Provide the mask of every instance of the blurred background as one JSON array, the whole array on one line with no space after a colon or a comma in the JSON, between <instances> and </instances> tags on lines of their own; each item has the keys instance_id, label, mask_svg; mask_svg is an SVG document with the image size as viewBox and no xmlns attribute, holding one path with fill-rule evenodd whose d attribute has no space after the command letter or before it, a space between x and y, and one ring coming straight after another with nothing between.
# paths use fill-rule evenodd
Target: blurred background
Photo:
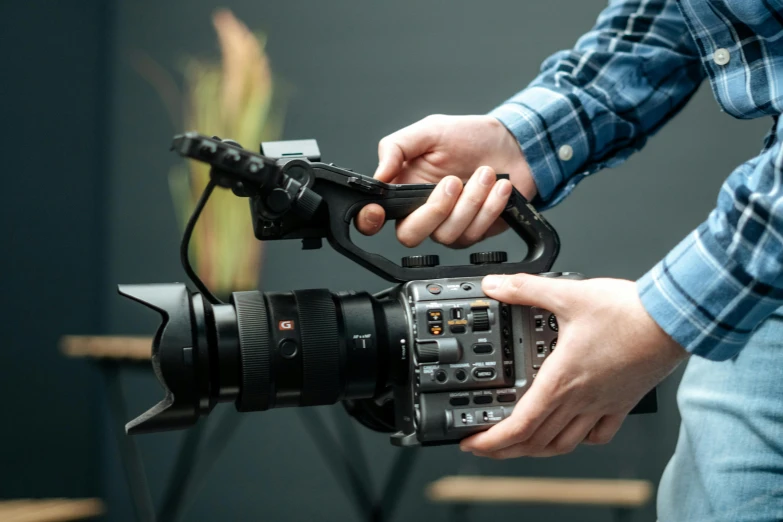
<instances>
[{"instance_id":1,"label":"blurred background","mask_svg":"<svg viewBox=\"0 0 783 522\"><path fill-rule=\"evenodd\" d=\"M234 0L219 4L206 0L84 0L0 2L0 38L4 48L0 90L0 115L6 188L0 211L3 304L0 325L0 392L4 409L0 425L0 498L99 497L105 501L107 522L136 520L112 429L103 383L95 363L64 357L56 347L64 334L151 335L158 321L154 314L117 296L115 284L182 281L178 250L183 210L200 178L168 151L171 136L195 124L203 134L231 132L288 139L317 138L324 160L368 174L374 172L378 139L431 113L462 114L487 112L530 82L545 56L571 45L590 27L605 1L405 0L372 3L355 0ZM721 113L706 83L682 114L626 164L582 183L576 194L546 215L559 232L563 249L554 269L636 279L706 217L728 172L759 150L768 121L739 122ZM282 410L247 415L189 506L182 520L361 520L350 496L338 483L303 426L299 412ZM463 455L453 446L422 451L396 505L395 520L452 521L455 512L425 498L425 486L440 477L457 474L589 478L634 478L657 482L676 441L679 420L675 399L679 371L660 386L658 414L628 419L612 444L581 448L569 456L496 462ZM297 241L265 245L259 283L264 291L318 288L377 291L389 285L328 249L304 252ZM212 16L224 6L257 35L259 69L238 66L251 79L238 91L252 111L241 109L229 120L212 120L207 111L226 103L198 68L220 63L221 49ZM612 521L613 512L604 508L481 504L459 514L466 520ZM183 433L144 435L137 439L155 505L160 504ZM161 391L151 371L129 371L118 376L132 416L158 401ZM361 440L376 486L385 478L397 451L385 436L360 429ZM361 245L397 260L404 252L389 226L377 238L361 240ZM200 266L215 271L222 251L202 237ZM440 254L443 263L464 263L467 252L453 252L429 243L418 251ZM508 234L483 243L482 250L524 251ZM248 279L227 281L226 286L255 284L260 259L241 258ZM631 521L654 520L654 500L630 514ZM322 407L324 419L340 419L339 407ZM235 243L256 246L252 236L237 233ZM247 115L257 114L262 126L247 130ZM224 257L240 255L229 243ZM255 88L271 95L254 99Z\"/></svg>"}]
</instances>

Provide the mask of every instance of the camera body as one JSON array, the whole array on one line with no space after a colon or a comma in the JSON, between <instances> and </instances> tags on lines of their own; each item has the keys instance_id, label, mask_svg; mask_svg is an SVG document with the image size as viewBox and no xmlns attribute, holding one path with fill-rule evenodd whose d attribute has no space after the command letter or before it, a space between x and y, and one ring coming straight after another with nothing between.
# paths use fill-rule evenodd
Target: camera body
<instances>
[{"instance_id":1,"label":"camera body","mask_svg":"<svg viewBox=\"0 0 783 522\"><path fill-rule=\"evenodd\" d=\"M550 272L560 248L556 232L514 188L501 217L528 247L524 259L508 263L506 252L477 252L470 255L470 265L440 266L436 255L407 256L399 265L380 255L364 251L350 240L351 221L367 203L382 205L387 220L402 219L426 202L435 184L391 185L321 161L315 140L264 143L259 155L231 141L189 133L175 137L171 148L181 156L210 164L210 180L185 230L180 252L184 269L200 292L193 292L181 283L119 286L119 293L161 313L162 322L153 340L151 363L166 395L158 404L125 426L129 434L188 428L220 402L233 402L240 412L342 403L351 416L370 429L391 434L392 443L399 446L450 444L507 419L557 345L558 319L547 310L529 306L512 306L486 297L481 290L482 277L491 274L531 273L543 277L582 279L580 274ZM252 290L233 293L228 304L215 298L190 267L188 256L189 239L203 207L216 186L232 190L237 196L248 198L255 236L261 241L301 239L304 250L320 249L324 238L343 256L396 285L375 295L364 292L333 292L322 289L267 293ZM657 411L655 388L630 413L648 413Z\"/></svg>"},{"instance_id":2,"label":"camera body","mask_svg":"<svg viewBox=\"0 0 783 522\"><path fill-rule=\"evenodd\" d=\"M486 297L481 290L481 278L452 278L437 280L408 282L399 288L400 299L408 305L409 338L404 343L410 345L407 382L394 389L398 431L392 438L392 443L403 446L418 444L434 445L458 441L467 436L486 429L510 415L516 403L531 385L546 358L556 348L558 328L556 315L537 307L508 305ZM581 275L570 273L548 273L541 276L581 279Z\"/></svg>"}]
</instances>

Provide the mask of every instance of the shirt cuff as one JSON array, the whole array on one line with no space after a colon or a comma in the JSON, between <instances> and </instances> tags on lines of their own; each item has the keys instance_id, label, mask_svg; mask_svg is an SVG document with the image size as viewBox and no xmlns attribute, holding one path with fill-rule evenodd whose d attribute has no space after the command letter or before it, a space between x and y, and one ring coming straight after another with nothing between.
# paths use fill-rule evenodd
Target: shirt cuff
<instances>
[{"instance_id":1,"label":"shirt cuff","mask_svg":"<svg viewBox=\"0 0 783 522\"><path fill-rule=\"evenodd\" d=\"M496 118L515 136L530 167L538 194L532 203L540 210L554 206L564 199L573 189L579 181L596 170L574 174L588 161L590 154L584 127L586 123L580 121L578 112L565 95L542 87L529 87L489 113Z\"/></svg>"},{"instance_id":2,"label":"shirt cuff","mask_svg":"<svg viewBox=\"0 0 783 522\"><path fill-rule=\"evenodd\" d=\"M637 281L637 289L644 307L661 328L689 352L716 361L725 360L735 356L743 347L756 327L783 303L783 294L780 289L761 283L748 274L740 264L726 254L711 234L706 223L685 239L651 270Z\"/></svg>"}]
</instances>

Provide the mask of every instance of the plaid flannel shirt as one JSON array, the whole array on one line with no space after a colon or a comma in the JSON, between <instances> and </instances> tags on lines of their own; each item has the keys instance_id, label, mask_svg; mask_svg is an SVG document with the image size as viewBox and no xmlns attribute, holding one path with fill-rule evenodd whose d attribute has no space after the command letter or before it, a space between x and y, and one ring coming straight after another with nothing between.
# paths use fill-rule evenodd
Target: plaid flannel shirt
<instances>
[{"instance_id":1,"label":"plaid flannel shirt","mask_svg":"<svg viewBox=\"0 0 783 522\"><path fill-rule=\"evenodd\" d=\"M557 52L543 63L541 73L528 87L491 112L516 136L532 171L539 193L534 204L545 210L565 198L579 181L598 170L620 164L685 105L706 76L722 109L739 119L770 115L775 120L760 155L737 168L722 185L715 208L706 220L636 283L643 305L659 325L688 351L718 361L737 355L756 326L783 303L783 153L777 125L783 102L783 0L621 0L612 2L600 15L594 28L578 40L573 50Z\"/></svg>"}]
</instances>

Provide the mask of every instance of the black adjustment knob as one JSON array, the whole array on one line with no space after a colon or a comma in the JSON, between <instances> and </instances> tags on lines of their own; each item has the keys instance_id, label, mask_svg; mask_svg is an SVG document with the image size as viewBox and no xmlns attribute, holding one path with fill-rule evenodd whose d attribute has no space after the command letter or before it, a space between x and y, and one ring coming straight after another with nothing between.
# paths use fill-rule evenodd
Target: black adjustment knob
<instances>
[{"instance_id":1,"label":"black adjustment knob","mask_svg":"<svg viewBox=\"0 0 783 522\"><path fill-rule=\"evenodd\" d=\"M489 311L486 309L480 309L476 310L473 310L473 332L488 331L490 327L489 315Z\"/></svg>"},{"instance_id":2,"label":"black adjustment knob","mask_svg":"<svg viewBox=\"0 0 783 522\"><path fill-rule=\"evenodd\" d=\"M418 343L416 346L417 358L419 363L431 363L438 362L439 355L439 351L437 343Z\"/></svg>"},{"instance_id":3,"label":"black adjustment knob","mask_svg":"<svg viewBox=\"0 0 783 522\"><path fill-rule=\"evenodd\" d=\"M402 266L406 268L413 268L434 267L439 265L439 255L414 255L412 256L407 256L402 258Z\"/></svg>"},{"instance_id":4,"label":"black adjustment knob","mask_svg":"<svg viewBox=\"0 0 783 522\"><path fill-rule=\"evenodd\" d=\"M281 213L287 211L291 204L291 197L285 189L281 188L276 188L271 191L267 197L266 202L267 205L270 210L275 213Z\"/></svg>"},{"instance_id":5,"label":"black adjustment knob","mask_svg":"<svg viewBox=\"0 0 783 522\"><path fill-rule=\"evenodd\" d=\"M503 251L492 251L490 252L482 252L472 253L470 256L470 263L474 265L495 264L506 262L508 258L507 253Z\"/></svg>"}]
</instances>

